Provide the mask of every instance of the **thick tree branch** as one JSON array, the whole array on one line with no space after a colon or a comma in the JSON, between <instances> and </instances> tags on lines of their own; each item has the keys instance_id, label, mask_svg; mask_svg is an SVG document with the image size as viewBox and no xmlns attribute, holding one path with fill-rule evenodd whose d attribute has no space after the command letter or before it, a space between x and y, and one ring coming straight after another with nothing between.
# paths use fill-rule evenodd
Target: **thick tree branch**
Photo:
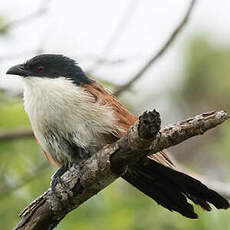
<instances>
[{"instance_id":1,"label":"thick tree branch","mask_svg":"<svg viewBox=\"0 0 230 230\"><path fill-rule=\"evenodd\" d=\"M158 132L160 124L159 114L156 111L144 113L134 125L130 129L126 135L115 143L106 146L86 161L77 169L73 167L63 175L64 188L62 183L56 185L57 192L62 203L58 202L51 190L49 189L37 199L28 206L20 215L22 219L14 230L49 230L54 228L64 217L67 213L74 209L107 186L120 176L125 170L128 165L136 162L141 158L151 153L152 154L169 147L180 143L193 136L202 134L208 130L215 127L228 119L227 113L223 111L206 113L196 116L162 129Z\"/></svg>"},{"instance_id":2,"label":"thick tree branch","mask_svg":"<svg viewBox=\"0 0 230 230\"><path fill-rule=\"evenodd\" d=\"M133 77L126 83L117 89L114 93L115 96L119 96L126 90L131 87L131 85L143 76L146 72L166 51L172 43L176 38L179 33L188 21L193 9L196 2L196 0L192 0L184 17L182 20L173 32L168 39L159 50L156 54L155 54L145 63L143 67L141 67Z\"/></svg>"}]
</instances>

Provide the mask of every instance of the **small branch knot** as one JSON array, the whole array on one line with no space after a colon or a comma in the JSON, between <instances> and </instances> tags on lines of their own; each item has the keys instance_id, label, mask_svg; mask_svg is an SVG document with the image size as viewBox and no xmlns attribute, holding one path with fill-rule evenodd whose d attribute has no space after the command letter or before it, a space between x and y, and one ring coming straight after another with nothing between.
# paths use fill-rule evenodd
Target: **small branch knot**
<instances>
[{"instance_id":1,"label":"small branch knot","mask_svg":"<svg viewBox=\"0 0 230 230\"><path fill-rule=\"evenodd\" d=\"M142 114L139 118L138 133L141 138L146 139L154 139L161 127L161 120L160 115L155 109L152 111L147 111Z\"/></svg>"}]
</instances>

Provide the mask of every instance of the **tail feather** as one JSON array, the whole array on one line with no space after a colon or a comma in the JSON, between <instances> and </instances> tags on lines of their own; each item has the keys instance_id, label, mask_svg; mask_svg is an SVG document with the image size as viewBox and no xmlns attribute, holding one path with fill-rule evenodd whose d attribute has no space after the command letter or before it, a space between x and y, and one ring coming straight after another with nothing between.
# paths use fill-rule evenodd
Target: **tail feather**
<instances>
[{"instance_id":1,"label":"tail feather","mask_svg":"<svg viewBox=\"0 0 230 230\"><path fill-rule=\"evenodd\" d=\"M200 198L195 197L189 194L187 194L187 197L191 200L196 204L200 206L205 210L207 211L211 211L212 209L210 205L204 200L203 200Z\"/></svg>"},{"instance_id":2,"label":"tail feather","mask_svg":"<svg viewBox=\"0 0 230 230\"><path fill-rule=\"evenodd\" d=\"M152 198L159 204L171 211L176 211L187 217L192 218L196 218L198 217L194 210L192 205L187 202L187 197L195 203L199 205L206 210L209 211L211 210L209 203L213 204L216 208L221 209L226 209L230 207L228 201L216 192L210 189L199 181L185 174L163 165L155 161L148 158L145 158L144 160L138 163L138 165L132 166L123 177L124 179L144 193Z\"/></svg>"}]
</instances>

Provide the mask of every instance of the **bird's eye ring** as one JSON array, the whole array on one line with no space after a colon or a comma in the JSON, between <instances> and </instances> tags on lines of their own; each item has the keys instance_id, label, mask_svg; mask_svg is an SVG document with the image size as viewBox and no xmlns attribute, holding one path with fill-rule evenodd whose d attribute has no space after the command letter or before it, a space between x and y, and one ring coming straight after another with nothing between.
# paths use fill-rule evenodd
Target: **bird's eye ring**
<instances>
[{"instance_id":1,"label":"bird's eye ring","mask_svg":"<svg viewBox=\"0 0 230 230\"><path fill-rule=\"evenodd\" d=\"M43 72L45 68L43 67L45 66L38 66L37 69L38 72Z\"/></svg>"}]
</instances>

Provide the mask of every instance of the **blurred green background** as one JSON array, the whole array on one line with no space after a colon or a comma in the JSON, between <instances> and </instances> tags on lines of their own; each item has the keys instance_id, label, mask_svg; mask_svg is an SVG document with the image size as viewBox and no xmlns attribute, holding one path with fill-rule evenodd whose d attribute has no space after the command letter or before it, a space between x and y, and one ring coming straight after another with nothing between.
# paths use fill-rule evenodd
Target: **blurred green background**
<instances>
[{"instance_id":1,"label":"blurred green background","mask_svg":"<svg viewBox=\"0 0 230 230\"><path fill-rule=\"evenodd\" d=\"M178 214L172 213L164 209L134 189L125 182L119 180L85 203L78 209L69 214L56 229L75 229L88 230L97 228L102 229L133 229L138 230L145 229L207 229L211 230L222 229L230 229L229 211L216 211L209 213L203 211L198 208L197 210L200 216L200 220L192 220L186 219ZM50 181L50 177L55 170L45 162L47 161L39 149L33 138L25 138L16 140L5 140L0 142L0 175L1 179L0 190L1 207L0 210L0 220L1 229L11 229L18 221L17 213L36 197L47 189ZM230 69L228 61L230 58L230 49L221 50L216 47L211 45L207 39L199 36L189 42L184 55L185 61L185 77L183 86L179 88L177 93L172 95L176 97L177 102L183 98L181 102L186 104L188 100L191 105L191 111L186 110L188 114L196 114L200 111L216 109L217 104L220 109L224 108L229 111L230 105L228 98L230 98L229 83L230 85ZM219 129L213 132L217 135L211 137L213 141L207 140L203 137L196 141L200 142L199 147L194 143L189 155L199 160L199 152L205 153L209 162L212 157L211 153L216 154L220 161L213 160L215 165L213 169L217 175L225 169L228 174L222 175L225 179L229 179L229 171L227 165L229 161L229 147L230 129L227 122ZM24 110L22 100L8 97L2 92L0 95L0 128L1 132L20 130L29 127L29 122ZM191 160L188 154L181 154L180 160L188 164ZM218 173L217 167L220 162L226 166ZM197 153L192 154L193 150Z\"/></svg>"},{"instance_id":2,"label":"blurred green background","mask_svg":"<svg viewBox=\"0 0 230 230\"><path fill-rule=\"evenodd\" d=\"M65 218L56 229L61 230L91 230L95 229L108 230L116 230L120 229L131 230L148 230L152 229L167 230L192 230L196 229L205 230L230 229L229 211L215 210L209 213L195 207L200 217L197 221L186 219L178 214L166 210L120 179L69 214ZM29 121L23 107L21 94L12 96L7 90L3 89L0 92L0 212L0 229L12 229L19 221L18 214L24 207L47 189L49 185L51 175L56 170L49 165L32 137L17 138L9 140L1 139L1 134L30 129ZM177 114L180 119L207 111L221 109L230 111L230 46L216 44L204 33L196 33L186 41L179 55L183 60L182 68L179 84L168 91L165 97L170 99L173 114ZM201 137L197 137L171 149L171 154L180 164L209 178L217 181L230 182L230 156L229 152L230 146L230 130L229 121ZM135 89L131 89L127 95L122 96L122 101L135 114L139 113L140 108L136 108L131 98L135 98ZM0 17L0 36L6 36L8 32L5 22L5 17ZM157 96L148 91L144 96L156 100ZM113 84L107 82L105 86L113 88ZM142 103L146 100L143 96Z\"/></svg>"}]
</instances>

